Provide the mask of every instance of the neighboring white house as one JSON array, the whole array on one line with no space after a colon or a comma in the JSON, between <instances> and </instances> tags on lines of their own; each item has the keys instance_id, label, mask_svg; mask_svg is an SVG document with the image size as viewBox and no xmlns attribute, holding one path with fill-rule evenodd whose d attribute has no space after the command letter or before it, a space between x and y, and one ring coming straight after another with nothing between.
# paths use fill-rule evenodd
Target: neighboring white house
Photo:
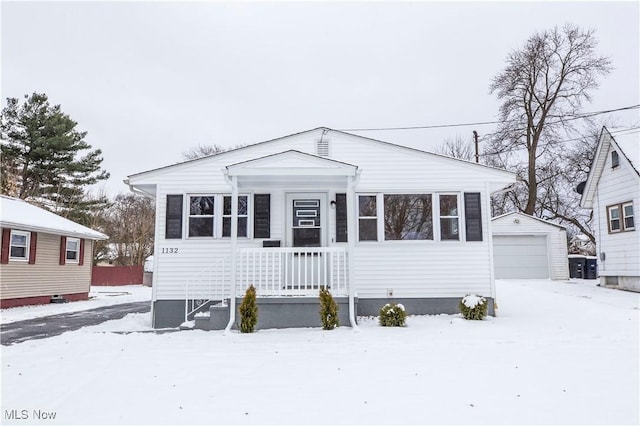
<instances>
[{"instance_id":1,"label":"neighboring white house","mask_svg":"<svg viewBox=\"0 0 640 426\"><path fill-rule=\"evenodd\" d=\"M92 268L92 249L94 241L109 238L105 235L19 199L0 195L1 254L0 259L0 306L4 308L25 305L49 303L53 300L86 300L90 291Z\"/></svg>"},{"instance_id":2,"label":"neighboring white house","mask_svg":"<svg viewBox=\"0 0 640 426\"><path fill-rule=\"evenodd\" d=\"M515 184L516 176L510 172L326 128L319 128L130 176L125 181L133 191L156 197L156 228L152 302L153 327L174 327L216 302L230 299L230 308L211 306L210 312L224 308L224 320L210 328L231 327L236 319L236 298L241 298L249 285L256 286L260 311L259 328L320 325L318 310L318 288L327 285L339 304L341 325L354 324L356 315L378 315L380 308L389 301L404 304L409 314L456 313L461 296L474 292L489 298L492 313L495 296L491 238L490 194Z\"/></svg>"},{"instance_id":3,"label":"neighboring white house","mask_svg":"<svg viewBox=\"0 0 640 426\"><path fill-rule=\"evenodd\" d=\"M600 284L625 289L640 291L640 233L636 228L635 213L640 202L640 134L636 132L612 136L608 130L603 127L594 158L582 195L580 203L581 207L593 209L596 226L596 247L599 264Z\"/></svg>"},{"instance_id":4,"label":"neighboring white house","mask_svg":"<svg viewBox=\"0 0 640 426\"><path fill-rule=\"evenodd\" d=\"M495 278L502 279L525 278L529 279L540 278L550 278L554 280L565 280L569 278L568 255L566 229L560 225L522 213L514 212L496 217L492 219L495 274Z\"/></svg>"}]
</instances>

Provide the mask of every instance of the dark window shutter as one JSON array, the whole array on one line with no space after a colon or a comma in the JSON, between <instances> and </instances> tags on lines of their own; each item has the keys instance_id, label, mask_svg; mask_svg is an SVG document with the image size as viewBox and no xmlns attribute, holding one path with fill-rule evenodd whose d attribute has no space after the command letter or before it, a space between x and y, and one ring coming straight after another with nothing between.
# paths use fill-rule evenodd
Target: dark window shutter
<instances>
[{"instance_id":1,"label":"dark window shutter","mask_svg":"<svg viewBox=\"0 0 640 426\"><path fill-rule=\"evenodd\" d=\"M347 242L348 238L347 229L348 224L347 215L346 194L336 194L336 233L336 242Z\"/></svg>"},{"instance_id":2,"label":"dark window shutter","mask_svg":"<svg viewBox=\"0 0 640 426\"><path fill-rule=\"evenodd\" d=\"M183 195L167 195L166 212L165 237L167 239L182 239L182 227L183 204Z\"/></svg>"},{"instance_id":3,"label":"dark window shutter","mask_svg":"<svg viewBox=\"0 0 640 426\"><path fill-rule=\"evenodd\" d=\"M1 250L0 263L5 264L9 263L9 253L11 234L11 229L2 228L1 246Z\"/></svg>"},{"instance_id":4,"label":"dark window shutter","mask_svg":"<svg viewBox=\"0 0 640 426\"><path fill-rule=\"evenodd\" d=\"M481 193L464 193L465 213L466 241L482 241L482 226L481 203Z\"/></svg>"},{"instance_id":5,"label":"dark window shutter","mask_svg":"<svg viewBox=\"0 0 640 426\"><path fill-rule=\"evenodd\" d=\"M80 239L79 255L78 264L80 266L82 266L84 263L85 243L85 241L84 239Z\"/></svg>"},{"instance_id":6,"label":"dark window shutter","mask_svg":"<svg viewBox=\"0 0 640 426\"><path fill-rule=\"evenodd\" d=\"M254 194L254 238L270 238L270 194Z\"/></svg>"},{"instance_id":7,"label":"dark window shutter","mask_svg":"<svg viewBox=\"0 0 640 426\"><path fill-rule=\"evenodd\" d=\"M29 255L28 264L34 264L36 263L37 241L37 232L31 232L30 235L29 251Z\"/></svg>"},{"instance_id":8,"label":"dark window shutter","mask_svg":"<svg viewBox=\"0 0 640 426\"><path fill-rule=\"evenodd\" d=\"M59 264L61 265L65 265L66 263L66 243L67 239L65 236L61 236L60 243L60 249Z\"/></svg>"}]
</instances>

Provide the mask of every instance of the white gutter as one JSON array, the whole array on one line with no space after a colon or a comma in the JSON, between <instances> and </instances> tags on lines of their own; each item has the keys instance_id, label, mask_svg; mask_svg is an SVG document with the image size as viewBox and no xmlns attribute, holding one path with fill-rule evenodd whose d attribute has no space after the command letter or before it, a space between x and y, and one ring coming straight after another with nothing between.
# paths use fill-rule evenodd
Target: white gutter
<instances>
[{"instance_id":1,"label":"white gutter","mask_svg":"<svg viewBox=\"0 0 640 426\"><path fill-rule=\"evenodd\" d=\"M351 220L347 227L348 253L349 302L349 316L350 324L354 331L358 332L359 328L356 321L355 314L355 258L354 260L355 252L355 239L356 237L355 228L357 221L353 219L356 218L356 209L357 201L354 189L359 179L360 174L360 170L358 169L355 176L348 178L347 193L347 217Z\"/></svg>"}]
</instances>

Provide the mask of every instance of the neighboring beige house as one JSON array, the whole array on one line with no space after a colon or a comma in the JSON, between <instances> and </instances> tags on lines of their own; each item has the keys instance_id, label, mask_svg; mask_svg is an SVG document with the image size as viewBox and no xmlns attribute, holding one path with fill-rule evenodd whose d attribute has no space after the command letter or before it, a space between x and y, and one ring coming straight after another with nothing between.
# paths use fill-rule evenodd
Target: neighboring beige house
<instances>
[{"instance_id":1,"label":"neighboring beige house","mask_svg":"<svg viewBox=\"0 0 640 426\"><path fill-rule=\"evenodd\" d=\"M109 238L103 234L18 199L0 195L1 254L0 259L0 307L4 308L16 306L49 303L53 300L63 300L71 301L88 299L91 281L93 241Z\"/></svg>"},{"instance_id":2,"label":"neighboring beige house","mask_svg":"<svg viewBox=\"0 0 640 426\"><path fill-rule=\"evenodd\" d=\"M635 213L640 202L640 135L637 131L613 136L607 129L603 128L587 180L584 186L580 203L581 207L593 209L596 226L596 247L599 263L600 285L614 287L629 290L640 291L640 234L636 227Z\"/></svg>"}]
</instances>

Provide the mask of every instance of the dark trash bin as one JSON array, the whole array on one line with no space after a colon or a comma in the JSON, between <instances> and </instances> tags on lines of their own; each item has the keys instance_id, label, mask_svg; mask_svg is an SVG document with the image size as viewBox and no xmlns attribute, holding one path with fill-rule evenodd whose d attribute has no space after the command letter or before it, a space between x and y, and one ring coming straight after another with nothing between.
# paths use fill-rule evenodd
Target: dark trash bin
<instances>
[{"instance_id":1,"label":"dark trash bin","mask_svg":"<svg viewBox=\"0 0 640 426\"><path fill-rule=\"evenodd\" d=\"M582 255L569 255L568 258L569 262L569 266L570 278L575 278L584 279L585 277L586 261L586 257Z\"/></svg>"},{"instance_id":2,"label":"dark trash bin","mask_svg":"<svg viewBox=\"0 0 640 426\"><path fill-rule=\"evenodd\" d=\"M597 279L598 275L597 261L597 257L594 257L590 256L585 258L584 277L586 279Z\"/></svg>"}]
</instances>

